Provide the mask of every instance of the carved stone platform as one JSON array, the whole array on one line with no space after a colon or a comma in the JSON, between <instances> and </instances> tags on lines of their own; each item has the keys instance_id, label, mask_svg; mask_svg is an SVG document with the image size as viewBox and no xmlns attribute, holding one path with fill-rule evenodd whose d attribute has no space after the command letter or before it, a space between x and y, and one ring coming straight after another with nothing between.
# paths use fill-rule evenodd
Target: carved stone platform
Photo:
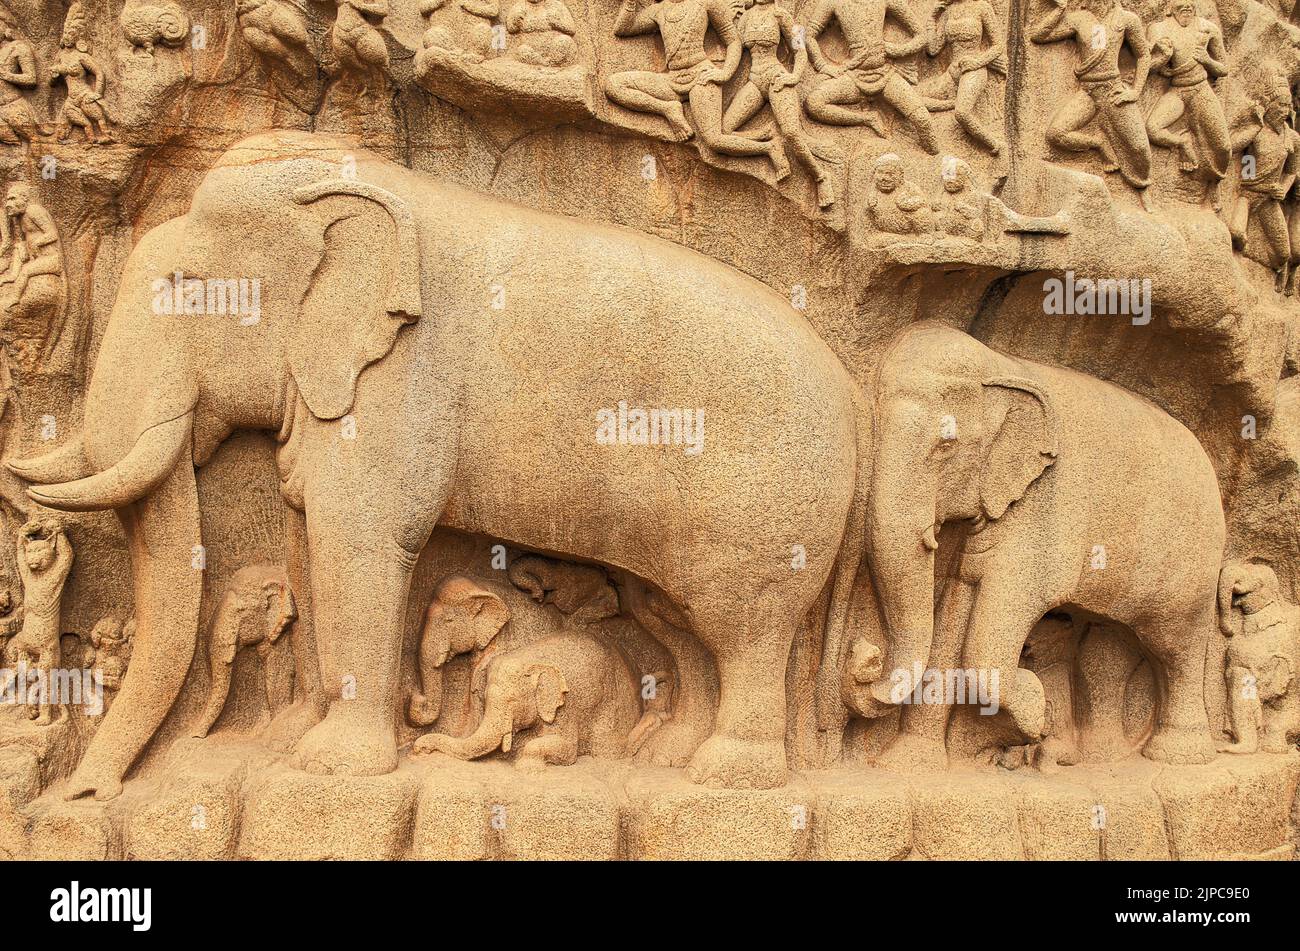
<instances>
[{"instance_id":1,"label":"carved stone platform","mask_svg":"<svg viewBox=\"0 0 1300 951\"><path fill-rule=\"evenodd\" d=\"M322 777L295 771L253 746L181 743L157 779L132 780L120 798L107 802L61 800L58 785L35 799L37 759L23 750L0 760L0 848L12 858L111 859L1254 859L1291 860L1296 853L1295 808L1300 755L1223 757L1204 767L1163 767L1145 760L1068 768L1050 779L1034 772L982 771L906 777L866 767L798 773L780 790L715 790L691 784L680 770L587 760L532 776L501 762L462 763L439 756L405 761L395 774L371 778Z\"/></svg>"}]
</instances>

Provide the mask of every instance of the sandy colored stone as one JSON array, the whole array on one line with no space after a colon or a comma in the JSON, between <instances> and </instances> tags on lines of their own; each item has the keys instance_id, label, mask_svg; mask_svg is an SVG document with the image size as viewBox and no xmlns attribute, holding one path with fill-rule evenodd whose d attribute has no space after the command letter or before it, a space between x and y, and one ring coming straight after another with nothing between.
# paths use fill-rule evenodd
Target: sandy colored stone
<instances>
[{"instance_id":1,"label":"sandy colored stone","mask_svg":"<svg viewBox=\"0 0 1300 951\"><path fill-rule=\"evenodd\" d=\"M802 781L779 790L719 790L693 785L676 772L649 770L632 775L625 788L634 819L631 858L659 860L764 860L809 858L816 801L812 789Z\"/></svg>"},{"instance_id":2,"label":"sandy colored stone","mask_svg":"<svg viewBox=\"0 0 1300 951\"><path fill-rule=\"evenodd\" d=\"M862 770L810 774L807 781L815 788L817 804L813 821L813 857L820 860L890 860L904 857L910 851L912 831L912 806L906 779Z\"/></svg>"},{"instance_id":3,"label":"sandy colored stone","mask_svg":"<svg viewBox=\"0 0 1300 951\"><path fill-rule=\"evenodd\" d=\"M0 703L0 856L164 859L1290 859L1296 852L1300 671L1300 138L1300 31L1288 1L729 0L239 0L219 17L174 0L4 0L0 18L0 667L99 692Z\"/></svg>"},{"instance_id":4,"label":"sandy colored stone","mask_svg":"<svg viewBox=\"0 0 1300 951\"><path fill-rule=\"evenodd\" d=\"M382 777L327 777L286 770L263 777L249 792L238 850L239 857L254 859L401 859L408 848L418 779L411 771L401 771Z\"/></svg>"}]
</instances>

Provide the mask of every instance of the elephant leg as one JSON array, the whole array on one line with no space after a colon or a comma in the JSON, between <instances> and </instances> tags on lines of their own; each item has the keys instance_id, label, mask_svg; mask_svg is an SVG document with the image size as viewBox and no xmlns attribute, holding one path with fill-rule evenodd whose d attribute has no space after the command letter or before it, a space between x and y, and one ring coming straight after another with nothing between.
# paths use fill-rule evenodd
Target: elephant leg
<instances>
[{"instance_id":1,"label":"elephant leg","mask_svg":"<svg viewBox=\"0 0 1300 951\"><path fill-rule=\"evenodd\" d=\"M676 682L672 687L672 714L645 741L636 754L637 760L663 766L685 766L694 752L710 734L717 700L717 680L714 664L706 649L693 634L674 625L651 609L645 588L639 580L631 580L623 589L626 594L624 601L629 612L670 654L676 666Z\"/></svg>"},{"instance_id":2,"label":"elephant leg","mask_svg":"<svg viewBox=\"0 0 1300 951\"><path fill-rule=\"evenodd\" d=\"M1000 712L1005 713L1018 730L1031 742L1040 739L1046 720L1046 695L1037 675L1019 667L1020 656L1031 631L1047 611L1056 606L1055 600L1046 599L1024 590L1024 575L1007 567L987 573L981 581L965 639L962 668L986 679L989 691Z\"/></svg>"},{"instance_id":3,"label":"elephant leg","mask_svg":"<svg viewBox=\"0 0 1300 951\"><path fill-rule=\"evenodd\" d=\"M518 769L528 772L541 771L547 764L562 765L571 765L576 762L578 755L578 745L576 737L557 732L552 732L526 741L519 749L515 763Z\"/></svg>"},{"instance_id":4,"label":"elephant leg","mask_svg":"<svg viewBox=\"0 0 1300 951\"><path fill-rule=\"evenodd\" d=\"M318 654L313 618L308 560L306 523L302 512L286 504L284 508L287 574L299 614L292 627L284 636L289 642L293 654L292 703L276 710L271 723L263 735L264 740L271 748L281 752L289 752L307 730L324 718L326 709L317 658Z\"/></svg>"},{"instance_id":5,"label":"elephant leg","mask_svg":"<svg viewBox=\"0 0 1300 951\"><path fill-rule=\"evenodd\" d=\"M307 518L311 563L312 607L319 646L322 687L329 707L324 720L310 729L295 746L294 764L305 771L319 774L378 775L392 771L397 765L395 722L400 657L410 582L417 554L403 548L365 494L344 492L336 485L320 491L320 505L308 499Z\"/></svg>"},{"instance_id":6,"label":"elephant leg","mask_svg":"<svg viewBox=\"0 0 1300 951\"><path fill-rule=\"evenodd\" d=\"M715 599L706 611L697 603L692 603L692 619L702 641L713 648L719 676L719 702L713 735L696 750L687 769L691 779L699 784L728 788L777 788L785 783L787 775L785 744L786 704L785 679L791 648L802 609L791 610L791 592L770 588L751 598L737 601L734 591L727 600Z\"/></svg>"},{"instance_id":7,"label":"elephant leg","mask_svg":"<svg viewBox=\"0 0 1300 951\"><path fill-rule=\"evenodd\" d=\"M937 772L947 768L946 734L952 711L947 703L909 703L901 705L899 732L875 760L875 765L896 772ZM963 641L970 619L976 591L974 586L959 579L949 579L942 592L935 620L935 629L929 662L931 669L945 670L956 666L961 658Z\"/></svg>"},{"instance_id":8,"label":"elephant leg","mask_svg":"<svg viewBox=\"0 0 1300 951\"><path fill-rule=\"evenodd\" d=\"M1214 751L1205 703L1204 683L1207 636L1216 624L1213 600L1208 598L1205 606L1191 617L1150 619L1136 631L1139 641L1153 657L1156 677L1158 703L1155 730L1143 749L1143 754L1153 760L1178 764L1204 763L1213 759Z\"/></svg>"}]
</instances>

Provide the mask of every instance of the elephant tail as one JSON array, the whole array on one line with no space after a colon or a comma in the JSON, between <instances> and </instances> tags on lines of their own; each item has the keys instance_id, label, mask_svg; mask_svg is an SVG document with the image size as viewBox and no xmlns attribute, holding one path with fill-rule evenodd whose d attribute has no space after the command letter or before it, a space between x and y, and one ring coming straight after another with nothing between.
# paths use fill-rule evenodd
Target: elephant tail
<instances>
[{"instance_id":1,"label":"elephant tail","mask_svg":"<svg viewBox=\"0 0 1300 951\"><path fill-rule=\"evenodd\" d=\"M866 545L867 504L871 479L871 412L855 389L856 421L856 474L854 490L843 537L832 574L831 591L824 627L821 661L816 680L815 708L818 731L841 732L846 721L845 707L840 697L840 678L844 657L844 647L854 592L861 569Z\"/></svg>"}]
</instances>

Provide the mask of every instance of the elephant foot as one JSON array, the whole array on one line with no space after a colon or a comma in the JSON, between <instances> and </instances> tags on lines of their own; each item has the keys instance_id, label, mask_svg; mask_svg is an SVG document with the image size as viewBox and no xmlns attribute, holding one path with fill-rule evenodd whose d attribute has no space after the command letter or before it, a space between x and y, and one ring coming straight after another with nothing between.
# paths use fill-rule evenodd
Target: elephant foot
<instances>
[{"instance_id":1,"label":"elephant foot","mask_svg":"<svg viewBox=\"0 0 1300 951\"><path fill-rule=\"evenodd\" d=\"M693 725L689 717L674 717L662 722L644 737L635 752L634 761L658 766L679 767L686 766L695 752L703 744L705 731Z\"/></svg>"},{"instance_id":2,"label":"elephant foot","mask_svg":"<svg viewBox=\"0 0 1300 951\"><path fill-rule=\"evenodd\" d=\"M119 777L103 774L97 775L77 769L70 780L68 787L63 791L62 798L68 802L90 795L97 801L107 801L117 797L123 792L123 786Z\"/></svg>"},{"instance_id":3,"label":"elephant foot","mask_svg":"<svg viewBox=\"0 0 1300 951\"><path fill-rule=\"evenodd\" d=\"M1040 679L1033 672L1026 669L1018 669L1013 686L1000 698L1001 708L1021 734L1031 741L1039 739L1043 734L1046 716L1046 694Z\"/></svg>"},{"instance_id":4,"label":"elephant foot","mask_svg":"<svg viewBox=\"0 0 1300 951\"><path fill-rule=\"evenodd\" d=\"M285 708L277 713L266 727L262 735L263 740L268 747L277 752L289 753L297 742L314 726L322 720L321 714L314 704L306 701L300 701Z\"/></svg>"},{"instance_id":5,"label":"elephant foot","mask_svg":"<svg viewBox=\"0 0 1300 951\"><path fill-rule=\"evenodd\" d=\"M786 783L788 773L783 741L739 739L715 734L705 741L694 753L687 768L687 773L692 782L711 787L733 789L749 788L758 789L779 788Z\"/></svg>"},{"instance_id":6,"label":"elephant foot","mask_svg":"<svg viewBox=\"0 0 1300 951\"><path fill-rule=\"evenodd\" d=\"M306 772L321 775L369 776L386 774L396 769L398 758L392 723L370 711L349 712L345 701L334 706L324 720L308 730L298 743L291 761L293 766Z\"/></svg>"},{"instance_id":7,"label":"elephant foot","mask_svg":"<svg viewBox=\"0 0 1300 951\"><path fill-rule=\"evenodd\" d=\"M1155 761L1177 765L1190 765L1207 763L1213 759L1215 754L1214 747L1207 730L1197 728L1177 727L1158 728L1156 732L1147 742L1143 749L1143 755Z\"/></svg>"},{"instance_id":8,"label":"elephant foot","mask_svg":"<svg viewBox=\"0 0 1300 951\"><path fill-rule=\"evenodd\" d=\"M926 737L911 733L899 733L873 761L873 765L891 772L913 774L944 772L949 765L944 740Z\"/></svg>"}]
</instances>

